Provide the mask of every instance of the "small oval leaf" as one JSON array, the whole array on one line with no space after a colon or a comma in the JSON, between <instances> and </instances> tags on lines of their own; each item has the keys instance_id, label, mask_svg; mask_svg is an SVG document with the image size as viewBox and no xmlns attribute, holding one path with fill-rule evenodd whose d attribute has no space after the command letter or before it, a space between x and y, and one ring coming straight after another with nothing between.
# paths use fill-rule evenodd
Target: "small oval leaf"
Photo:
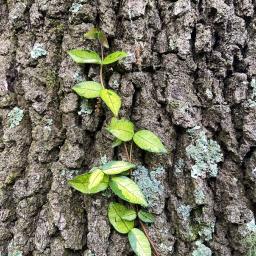
<instances>
[{"instance_id":1,"label":"small oval leaf","mask_svg":"<svg viewBox=\"0 0 256 256\"><path fill-rule=\"evenodd\" d=\"M101 45L102 45L107 48L109 48L109 46L108 41L106 36L102 31L97 28L93 28L95 27L92 28L86 33L83 35L88 39L98 39L100 41Z\"/></svg>"},{"instance_id":2,"label":"small oval leaf","mask_svg":"<svg viewBox=\"0 0 256 256\"><path fill-rule=\"evenodd\" d=\"M128 56L128 54L126 52L122 51L117 51L115 52L110 54L106 56L103 60L102 64L107 65L105 64L110 64L119 60L123 58Z\"/></svg>"},{"instance_id":3,"label":"small oval leaf","mask_svg":"<svg viewBox=\"0 0 256 256\"><path fill-rule=\"evenodd\" d=\"M140 230L136 228L134 228L129 232L128 237L129 241L131 246L133 250L136 254L138 256L151 256L152 254L150 244L147 238L144 233Z\"/></svg>"},{"instance_id":4,"label":"small oval leaf","mask_svg":"<svg viewBox=\"0 0 256 256\"><path fill-rule=\"evenodd\" d=\"M116 230L120 233L125 234L129 232L134 226L134 222L133 220L131 221L122 219L121 216L125 214L126 213L128 209L123 205L118 203L112 202L109 204L108 211L108 217L110 222Z\"/></svg>"},{"instance_id":5,"label":"small oval leaf","mask_svg":"<svg viewBox=\"0 0 256 256\"><path fill-rule=\"evenodd\" d=\"M112 90L107 89L103 89L102 91L101 89L100 96L101 98L109 108L115 116L118 116L118 113L121 106L121 98Z\"/></svg>"},{"instance_id":6,"label":"small oval leaf","mask_svg":"<svg viewBox=\"0 0 256 256\"><path fill-rule=\"evenodd\" d=\"M125 176L115 176L110 179L110 186L113 192L122 199L131 203L138 204L147 207L148 204L143 194L138 186L134 181L129 178Z\"/></svg>"},{"instance_id":7,"label":"small oval leaf","mask_svg":"<svg viewBox=\"0 0 256 256\"><path fill-rule=\"evenodd\" d=\"M92 27L89 31L84 34L84 36L85 38L93 40L93 39L97 39L98 37L99 32L100 32L98 28Z\"/></svg>"},{"instance_id":8,"label":"small oval leaf","mask_svg":"<svg viewBox=\"0 0 256 256\"><path fill-rule=\"evenodd\" d=\"M136 167L137 166L133 164L125 161L112 161L103 165L101 168L104 173L108 175L113 175L121 173Z\"/></svg>"},{"instance_id":9,"label":"small oval leaf","mask_svg":"<svg viewBox=\"0 0 256 256\"><path fill-rule=\"evenodd\" d=\"M106 129L112 134L119 139L123 141L129 141L133 138L134 132L134 124L130 121L126 119L123 118L119 120L118 119L114 117L115 118L112 118L110 123L107 127Z\"/></svg>"},{"instance_id":10,"label":"small oval leaf","mask_svg":"<svg viewBox=\"0 0 256 256\"><path fill-rule=\"evenodd\" d=\"M109 176L106 175L105 174L103 179L98 186L94 187L93 189L89 189L88 184L89 186L89 178L91 173L87 173L80 175L68 181L68 184L75 189L83 193L88 194L92 194L97 193L104 190L108 188L109 182Z\"/></svg>"},{"instance_id":11,"label":"small oval leaf","mask_svg":"<svg viewBox=\"0 0 256 256\"><path fill-rule=\"evenodd\" d=\"M68 52L68 53L75 62L81 64L89 63L92 64L101 64L101 59L99 55L94 51L84 50L78 49L74 49L69 51Z\"/></svg>"},{"instance_id":12,"label":"small oval leaf","mask_svg":"<svg viewBox=\"0 0 256 256\"><path fill-rule=\"evenodd\" d=\"M154 223L155 219L155 216L151 213L141 210L138 212L138 215L139 219L146 223Z\"/></svg>"},{"instance_id":13,"label":"small oval leaf","mask_svg":"<svg viewBox=\"0 0 256 256\"><path fill-rule=\"evenodd\" d=\"M136 219L137 215L135 210L133 209L127 209L121 216L122 219L125 220L132 221Z\"/></svg>"},{"instance_id":14,"label":"small oval leaf","mask_svg":"<svg viewBox=\"0 0 256 256\"><path fill-rule=\"evenodd\" d=\"M148 130L141 130L137 132L134 135L133 139L136 145L142 149L150 152L161 153L167 153L167 151L166 149L160 140L158 136L157 136L152 132Z\"/></svg>"},{"instance_id":15,"label":"small oval leaf","mask_svg":"<svg viewBox=\"0 0 256 256\"><path fill-rule=\"evenodd\" d=\"M84 81L86 82L82 82L76 85L72 88L79 96L86 98L95 98L100 96L100 92L102 89L102 87L100 83L92 81Z\"/></svg>"},{"instance_id":16,"label":"small oval leaf","mask_svg":"<svg viewBox=\"0 0 256 256\"><path fill-rule=\"evenodd\" d=\"M93 171L90 175L89 180L88 189L91 190L96 187L100 184L104 177L104 173L99 169L97 169Z\"/></svg>"}]
</instances>

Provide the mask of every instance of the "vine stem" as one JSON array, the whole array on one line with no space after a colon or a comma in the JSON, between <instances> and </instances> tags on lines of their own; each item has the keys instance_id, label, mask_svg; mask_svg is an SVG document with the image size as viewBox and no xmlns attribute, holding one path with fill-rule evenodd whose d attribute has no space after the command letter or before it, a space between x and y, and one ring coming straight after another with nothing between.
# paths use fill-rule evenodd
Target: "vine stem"
<instances>
[{"instance_id":1,"label":"vine stem","mask_svg":"<svg viewBox=\"0 0 256 256\"><path fill-rule=\"evenodd\" d=\"M160 256L160 254L158 252L154 243L151 239L146 228L144 224L140 219L139 221L140 225L142 228L147 238L148 239L151 246L152 247L154 252L153 251L154 256ZM128 152L127 146L125 142L124 144L125 149L126 153L126 156L128 160L128 161L132 162L132 144L131 142L130 148L130 152ZM135 208L135 209L138 215L138 209L136 205Z\"/></svg>"},{"instance_id":2,"label":"vine stem","mask_svg":"<svg viewBox=\"0 0 256 256\"><path fill-rule=\"evenodd\" d=\"M132 150L133 142L131 140L130 151L130 162L132 162Z\"/></svg>"},{"instance_id":3,"label":"vine stem","mask_svg":"<svg viewBox=\"0 0 256 256\"><path fill-rule=\"evenodd\" d=\"M142 229L146 236L149 241L150 244L154 252L153 251L154 256L160 256L160 254L158 252L154 243L150 237L144 223L139 219L139 222L142 228ZM138 209L136 205L135 208L135 209L138 215Z\"/></svg>"},{"instance_id":4,"label":"vine stem","mask_svg":"<svg viewBox=\"0 0 256 256\"><path fill-rule=\"evenodd\" d=\"M130 156L128 152L128 150L125 142L124 145L126 153L127 160L130 162Z\"/></svg>"},{"instance_id":5,"label":"vine stem","mask_svg":"<svg viewBox=\"0 0 256 256\"><path fill-rule=\"evenodd\" d=\"M104 90L105 88L103 80L103 65L101 62L100 69L100 78L101 84L103 88ZM100 43L101 51L101 61L103 61L104 57L104 50L102 45Z\"/></svg>"},{"instance_id":6,"label":"vine stem","mask_svg":"<svg viewBox=\"0 0 256 256\"><path fill-rule=\"evenodd\" d=\"M156 256L160 256L160 255L157 250L155 246L155 245L151 239L145 226L143 222L139 220L139 222L144 232L150 243L150 244L154 251L154 255Z\"/></svg>"}]
</instances>

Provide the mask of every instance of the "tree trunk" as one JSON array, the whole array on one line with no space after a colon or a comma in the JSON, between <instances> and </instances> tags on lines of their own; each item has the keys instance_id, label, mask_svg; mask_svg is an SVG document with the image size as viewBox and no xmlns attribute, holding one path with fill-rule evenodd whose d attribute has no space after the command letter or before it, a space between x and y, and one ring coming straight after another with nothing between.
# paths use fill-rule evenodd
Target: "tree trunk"
<instances>
[{"instance_id":1,"label":"tree trunk","mask_svg":"<svg viewBox=\"0 0 256 256\"><path fill-rule=\"evenodd\" d=\"M140 128L148 129L159 135L169 150L167 155L156 155L135 149L133 159L138 166L132 175L145 194L150 204L150 211L156 214L156 222L147 229L161 256L177 255L210 256L253 255L256 251L256 227L254 218L256 197L256 31L255 0L61 0L0 0L0 188L0 255L42 255L121 256L133 255L126 236L118 234L110 225L107 218L107 206L115 197L108 192L93 196L85 196L70 188L66 181L88 170L94 165L112 159L125 159L125 150L121 147L116 150L111 149L111 137L104 128L111 118L111 114L104 104L80 99L72 90L72 86L82 80L93 79L99 82L99 69L95 66L77 65L67 56L67 50L77 48L98 49L98 43L83 39L83 33L96 24L109 36L110 51L125 50L130 56L116 65L108 65L103 75L108 88L116 89L122 98L121 116L129 118Z\"/></svg>"}]
</instances>

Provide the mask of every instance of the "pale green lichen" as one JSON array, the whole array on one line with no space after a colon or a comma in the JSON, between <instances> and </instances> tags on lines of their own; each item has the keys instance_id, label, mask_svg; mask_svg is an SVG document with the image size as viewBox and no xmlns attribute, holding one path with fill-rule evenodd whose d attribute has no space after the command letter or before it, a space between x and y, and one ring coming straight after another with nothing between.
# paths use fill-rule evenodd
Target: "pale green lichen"
<instances>
[{"instance_id":1,"label":"pale green lichen","mask_svg":"<svg viewBox=\"0 0 256 256\"><path fill-rule=\"evenodd\" d=\"M23 254L23 252L19 251L13 251L15 252L7 253L9 254L5 256L22 256ZM0 251L0 256L4 256L6 255L2 255Z\"/></svg>"},{"instance_id":2,"label":"pale green lichen","mask_svg":"<svg viewBox=\"0 0 256 256\"><path fill-rule=\"evenodd\" d=\"M63 169L62 171L61 169L60 176L64 177L68 180L71 179L80 174L81 170L73 169L75 170Z\"/></svg>"},{"instance_id":3,"label":"pale green lichen","mask_svg":"<svg viewBox=\"0 0 256 256\"><path fill-rule=\"evenodd\" d=\"M200 241L196 241L195 244L197 247L197 249L192 252L192 256L211 256L212 254L212 252L210 248L206 246Z\"/></svg>"},{"instance_id":4,"label":"pale green lichen","mask_svg":"<svg viewBox=\"0 0 256 256\"><path fill-rule=\"evenodd\" d=\"M43 127L46 129L50 131L51 131L51 127L53 124L53 120L51 119L47 119L46 121L46 125Z\"/></svg>"},{"instance_id":5,"label":"pale green lichen","mask_svg":"<svg viewBox=\"0 0 256 256\"><path fill-rule=\"evenodd\" d=\"M194 160L194 165L192 166L191 175L193 178L204 177L207 173L211 177L216 177L218 173L218 166L217 164L222 161L223 157L223 154L219 145L217 142L211 139L207 139L206 135L204 131L200 132L198 137L194 143L190 145L186 148L186 153L189 158L193 160Z\"/></svg>"},{"instance_id":6,"label":"pale green lichen","mask_svg":"<svg viewBox=\"0 0 256 256\"><path fill-rule=\"evenodd\" d=\"M172 255L171 254L173 250L173 246L167 245L163 243L160 243L158 246L160 250L161 248L161 252L162 251L169 253L168 255Z\"/></svg>"},{"instance_id":7,"label":"pale green lichen","mask_svg":"<svg viewBox=\"0 0 256 256\"><path fill-rule=\"evenodd\" d=\"M189 219L190 215L190 213L192 209L190 205L182 204L177 208L177 212L182 219L187 220Z\"/></svg>"},{"instance_id":8,"label":"pale green lichen","mask_svg":"<svg viewBox=\"0 0 256 256\"><path fill-rule=\"evenodd\" d=\"M194 137L198 131L199 130L202 128L199 126L195 126L195 127L188 129L187 132L191 137Z\"/></svg>"},{"instance_id":9,"label":"pale green lichen","mask_svg":"<svg viewBox=\"0 0 256 256\"><path fill-rule=\"evenodd\" d=\"M170 38L169 41L169 47L171 51L175 50L177 48L177 44L176 41Z\"/></svg>"},{"instance_id":10,"label":"pale green lichen","mask_svg":"<svg viewBox=\"0 0 256 256\"><path fill-rule=\"evenodd\" d=\"M102 155L104 156L101 156L100 161L101 164L103 165L107 163L108 161L108 159L106 155Z\"/></svg>"},{"instance_id":11,"label":"pale green lichen","mask_svg":"<svg viewBox=\"0 0 256 256\"><path fill-rule=\"evenodd\" d=\"M91 250L87 250L84 252L84 256L95 256L95 255Z\"/></svg>"},{"instance_id":12,"label":"pale green lichen","mask_svg":"<svg viewBox=\"0 0 256 256\"><path fill-rule=\"evenodd\" d=\"M83 74L79 71L78 71L74 73L73 77L77 82L81 82L85 80L85 78Z\"/></svg>"},{"instance_id":13,"label":"pale green lichen","mask_svg":"<svg viewBox=\"0 0 256 256\"><path fill-rule=\"evenodd\" d=\"M195 200L196 204L204 204L205 196L204 192L199 188L196 188L193 193L194 195Z\"/></svg>"},{"instance_id":14,"label":"pale green lichen","mask_svg":"<svg viewBox=\"0 0 256 256\"><path fill-rule=\"evenodd\" d=\"M246 225L247 229L251 232L256 233L256 228L255 219L253 218L250 222L246 223Z\"/></svg>"},{"instance_id":15,"label":"pale green lichen","mask_svg":"<svg viewBox=\"0 0 256 256\"><path fill-rule=\"evenodd\" d=\"M70 9L68 10L73 13L77 13L80 9L82 6L80 3L73 3Z\"/></svg>"},{"instance_id":16,"label":"pale green lichen","mask_svg":"<svg viewBox=\"0 0 256 256\"><path fill-rule=\"evenodd\" d=\"M165 172L165 170L163 166L158 166L155 170L150 172L151 179L155 180L155 181L159 180L157 179L162 176Z\"/></svg>"},{"instance_id":17,"label":"pale green lichen","mask_svg":"<svg viewBox=\"0 0 256 256\"><path fill-rule=\"evenodd\" d=\"M13 253L9 256L22 256L24 254L20 251L17 251Z\"/></svg>"},{"instance_id":18,"label":"pale green lichen","mask_svg":"<svg viewBox=\"0 0 256 256\"><path fill-rule=\"evenodd\" d=\"M137 168L132 172L132 176L134 180L140 188L145 196L147 201L148 202L150 207L158 206L159 202L159 198L163 197L164 189L160 181L156 180L159 175L163 175L164 170L165 171L163 167L160 167L153 171L149 171L148 169L143 166L137 166Z\"/></svg>"},{"instance_id":19,"label":"pale green lichen","mask_svg":"<svg viewBox=\"0 0 256 256\"><path fill-rule=\"evenodd\" d=\"M189 231L190 241L192 241L196 240L200 238L201 241L208 241L212 240L215 227L215 222L213 221L208 222L210 223L205 223L201 220L202 221L198 220L197 222L193 223L192 224L189 228ZM195 218L194 219L195 221Z\"/></svg>"},{"instance_id":20,"label":"pale green lichen","mask_svg":"<svg viewBox=\"0 0 256 256\"><path fill-rule=\"evenodd\" d=\"M24 111L21 109L17 107L14 107L8 114L8 125L10 128L14 128L18 126L22 120L24 116Z\"/></svg>"},{"instance_id":21,"label":"pale green lichen","mask_svg":"<svg viewBox=\"0 0 256 256\"><path fill-rule=\"evenodd\" d=\"M80 106L80 111L79 109L78 115L84 115L82 114L90 115L93 111L93 109L88 100L89 99L83 99Z\"/></svg>"},{"instance_id":22,"label":"pale green lichen","mask_svg":"<svg viewBox=\"0 0 256 256\"><path fill-rule=\"evenodd\" d=\"M178 176L182 174L185 167L185 163L183 159L178 159L178 160L174 167L174 172L175 176Z\"/></svg>"},{"instance_id":23,"label":"pale green lichen","mask_svg":"<svg viewBox=\"0 0 256 256\"><path fill-rule=\"evenodd\" d=\"M215 226L215 223L211 223L210 225L202 226L202 228L200 229L198 233L201 239L205 239L203 240L208 241L212 240Z\"/></svg>"},{"instance_id":24,"label":"pale green lichen","mask_svg":"<svg viewBox=\"0 0 256 256\"><path fill-rule=\"evenodd\" d=\"M32 58L34 59L38 59L40 57L45 56L47 55L47 51L44 48L43 44L35 43L35 45L34 45L32 50L31 53L30 52Z\"/></svg>"}]
</instances>

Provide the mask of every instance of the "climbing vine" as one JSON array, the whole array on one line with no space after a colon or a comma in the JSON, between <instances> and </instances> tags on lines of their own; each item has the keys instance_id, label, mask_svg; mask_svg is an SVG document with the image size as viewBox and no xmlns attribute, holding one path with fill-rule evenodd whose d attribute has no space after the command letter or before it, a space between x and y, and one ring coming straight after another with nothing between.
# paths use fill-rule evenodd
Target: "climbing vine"
<instances>
[{"instance_id":1,"label":"climbing vine","mask_svg":"<svg viewBox=\"0 0 256 256\"><path fill-rule=\"evenodd\" d=\"M105 190L110 187L114 194L127 203L114 202L110 202L108 209L108 218L113 227L121 234L128 234L128 238L133 251L139 256L148 256L152 255L152 250L154 255L159 255L157 251L156 247L149 237L145 223L153 223L155 218L153 214L149 213L146 209L148 205L144 195L137 184L131 179L130 175L132 171L136 166L132 162L132 148L134 143L143 150L155 153L167 153L166 149L157 135L150 131L145 129L141 130L136 130L134 124L130 120L119 117L119 111L121 107L121 97L114 91L106 88L104 84L103 69L106 66L127 57L127 53L123 51L116 51L104 57L104 48L109 48L107 37L103 32L96 28L92 28L85 34L85 38L93 40L98 40L101 49L100 54L94 51L74 49L67 52L75 62L81 64L95 64L100 66L100 82L90 81L84 81L74 86L73 90L80 96L87 99L100 98L106 105L114 115L105 129L115 137L111 147L116 147L124 144L127 160L113 160L97 167L93 167L87 172L69 181L69 185L75 189L85 194L94 194ZM136 224L143 229L136 228Z\"/></svg>"}]
</instances>

